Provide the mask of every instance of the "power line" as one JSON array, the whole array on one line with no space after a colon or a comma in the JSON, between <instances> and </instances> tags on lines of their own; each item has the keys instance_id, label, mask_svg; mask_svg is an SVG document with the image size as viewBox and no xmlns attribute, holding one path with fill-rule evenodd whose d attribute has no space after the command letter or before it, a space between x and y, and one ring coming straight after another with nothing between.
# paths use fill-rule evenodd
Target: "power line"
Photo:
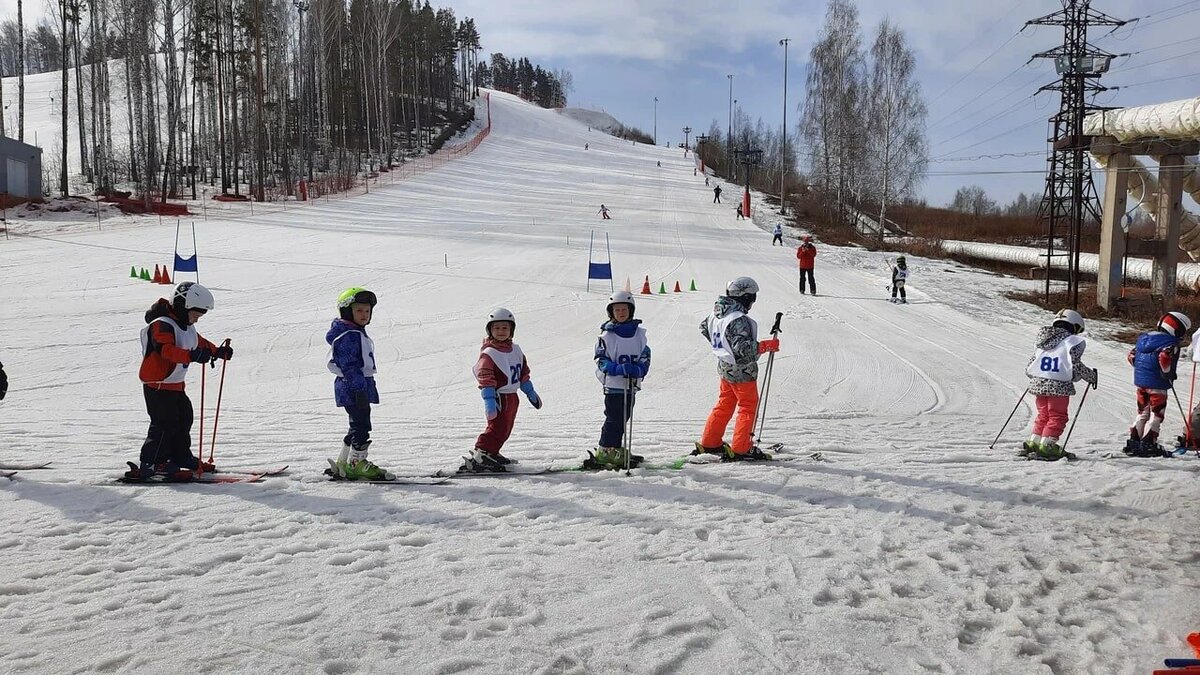
<instances>
[{"instance_id":1,"label":"power line","mask_svg":"<svg viewBox=\"0 0 1200 675\"><path fill-rule=\"evenodd\" d=\"M1045 154L1045 150L1033 150L1029 151L1008 153L984 154L974 156L956 157L945 157L927 160L930 163L976 161L988 159L997 159L1013 157L1039 156Z\"/></svg>"},{"instance_id":2,"label":"power line","mask_svg":"<svg viewBox=\"0 0 1200 675\"><path fill-rule=\"evenodd\" d=\"M1189 78L1200 76L1200 72L1152 80L1125 85L1119 85L1109 88L1112 89L1125 89L1143 86L1163 82Z\"/></svg>"},{"instance_id":3,"label":"power line","mask_svg":"<svg viewBox=\"0 0 1200 675\"><path fill-rule=\"evenodd\" d=\"M991 141L1009 134L1039 122L1045 122L1045 118L1039 118L1025 122L1019 125L982 140L960 148L954 152L939 156L937 159L958 154L963 151Z\"/></svg>"}]
</instances>

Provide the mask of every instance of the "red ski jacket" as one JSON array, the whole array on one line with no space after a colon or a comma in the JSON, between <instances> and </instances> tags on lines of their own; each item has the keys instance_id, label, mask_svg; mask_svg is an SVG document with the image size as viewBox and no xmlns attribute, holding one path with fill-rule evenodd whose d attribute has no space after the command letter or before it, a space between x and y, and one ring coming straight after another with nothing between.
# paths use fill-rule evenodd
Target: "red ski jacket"
<instances>
[{"instance_id":1,"label":"red ski jacket","mask_svg":"<svg viewBox=\"0 0 1200 675\"><path fill-rule=\"evenodd\" d=\"M815 259L817 252L815 247L810 243L806 243L801 245L797 250L796 256L799 262L799 268L803 270L810 270L814 269Z\"/></svg>"}]
</instances>

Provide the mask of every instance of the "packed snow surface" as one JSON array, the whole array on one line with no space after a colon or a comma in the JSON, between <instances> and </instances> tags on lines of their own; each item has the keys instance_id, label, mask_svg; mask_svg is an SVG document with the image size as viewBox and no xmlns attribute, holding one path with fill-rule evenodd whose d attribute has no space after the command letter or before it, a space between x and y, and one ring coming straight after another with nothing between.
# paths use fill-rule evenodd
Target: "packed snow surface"
<instances>
[{"instance_id":1,"label":"packed snow surface","mask_svg":"<svg viewBox=\"0 0 1200 675\"><path fill-rule=\"evenodd\" d=\"M1104 338L1106 326L1092 321L1085 361L1101 370L1069 442L1077 463L1025 462L1013 454L1030 423L1033 400L1026 397L996 449L987 448L1025 387L1024 369L1046 312L1001 297L1027 284L946 262L912 258L907 307L885 302L888 273L881 254L817 244L818 297L797 295L794 247L770 247L770 234L718 204L681 151L630 145L561 115L493 93L493 134L473 154L410 180L372 185L369 194L283 206L236 206L195 218L202 282L214 289L217 305L197 326L211 341L232 338L216 445L217 464L229 467L291 466L289 473L253 485L116 486L124 461L135 459L147 422L137 372L143 312L169 288L129 279L128 269L170 262L176 223L123 215L70 223L22 221L0 245L0 354L12 386L0 409L0 462L53 460L53 467L0 481L6 535L0 541L0 670L16 673L154 672L271 673L1146 673L1165 656L1187 656L1183 636L1198 628L1196 458L1126 459L1119 453L1134 406L1127 345ZM334 405L324 337L340 290L361 284L381 298L372 325L382 403L374 409L372 460L405 476L455 468L484 425L483 407L471 371L491 308L511 308L544 408L523 405L505 454L531 466L577 464L598 439L603 401L590 358L609 292L607 282L585 283L591 232L594 259L605 260L607 232L618 285L648 281L656 293L637 297L654 356L635 414L634 450L659 463L688 453L717 394L714 358L696 328L729 278L751 274L763 288L753 312L764 335L776 312L784 314L762 442L783 442L795 462L688 466L681 470L461 480L431 487L330 484L319 473L340 446L347 419ZM206 439L210 439L220 368L207 372ZM202 379L194 367L187 389L199 413ZM1174 400L1163 435L1181 431ZM182 221L181 249L190 253L189 220Z\"/></svg>"}]
</instances>

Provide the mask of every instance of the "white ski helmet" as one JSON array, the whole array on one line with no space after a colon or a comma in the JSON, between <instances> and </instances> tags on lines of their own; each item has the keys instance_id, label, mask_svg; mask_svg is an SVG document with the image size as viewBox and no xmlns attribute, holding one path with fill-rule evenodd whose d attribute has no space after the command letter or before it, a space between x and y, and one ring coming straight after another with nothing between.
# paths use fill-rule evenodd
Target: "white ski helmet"
<instances>
[{"instance_id":1,"label":"white ski helmet","mask_svg":"<svg viewBox=\"0 0 1200 675\"><path fill-rule=\"evenodd\" d=\"M734 279L727 285L726 296L735 298L749 296L756 296L759 291L759 287L755 280L749 277L742 276Z\"/></svg>"},{"instance_id":2,"label":"white ski helmet","mask_svg":"<svg viewBox=\"0 0 1200 675\"><path fill-rule=\"evenodd\" d=\"M759 287L755 280L749 277L742 276L734 279L727 285L726 296L738 300L741 305L748 311L756 300Z\"/></svg>"},{"instance_id":3,"label":"white ski helmet","mask_svg":"<svg viewBox=\"0 0 1200 675\"><path fill-rule=\"evenodd\" d=\"M214 309L214 299L212 293L206 288L197 282L186 281L179 284L176 289L173 296L173 308L177 315L185 315L188 310L195 310L206 312Z\"/></svg>"},{"instance_id":4,"label":"white ski helmet","mask_svg":"<svg viewBox=\"0 0 1200 675\"><path fill-rule=\"evenodd\" d=\"M1158 324L1159 329L1175 337L1183 337L1191 328L1191 323L1188 317L1184 314L1180 312L1170 312L1162 316Z\"/></svg>"},{"instance_id":5,"label":"white ski helmet","mask_svg":"<svg viewBox=\"0 0 1200 675\"><path fill-rule=\"evenodd\" d=\"M1075 334L1079 334L1083 332L1085 328L1085 324L1084 317L1077 311L1070 309L1062 309L1056 315L1053 325L1066 324L1061 326Z\"/></svg>"},{"instance_id":6,"label":"white ski helmet","mask_svg":"<svg viewBox=\"0 0 1200 675\"><path fill-rule=\"evenodd\" d=\"M515 334L516 323L514 314L507 309L502 307L497 307L490 312L485 329L488 337L491 337L491 327L493 323L500 322L509 322L511 325L511 333Z\"/></svg>"},{"instance_id":7,"label":"white ski helmet","mask_svg":"<svg viewBox=\"0 0 1200 675\"><path fill-rule=\"evenodd\" d=\"M630 319L633 318L636 306L634 297L632 293L624 289L613 292L606 307L606 311L609 319L613 319L613 306L617 304L628 304L630 309Z\"/></svg>"}]
</instances>

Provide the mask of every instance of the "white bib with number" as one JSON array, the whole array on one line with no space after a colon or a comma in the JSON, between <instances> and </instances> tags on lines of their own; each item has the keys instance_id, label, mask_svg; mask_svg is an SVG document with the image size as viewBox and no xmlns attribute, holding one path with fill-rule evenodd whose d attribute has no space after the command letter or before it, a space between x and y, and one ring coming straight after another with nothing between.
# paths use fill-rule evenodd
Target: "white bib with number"
<instances>
[{"instance_id":1,"label":"white bib with number","mask_svg":"<svg viewBox=\"0 0 1200 675\"><path fill-rule=\"evenodd\" d=\"M1062 382L1071 382L1073 378L1073 361L1070 354L1075 346L1082 343L1086 344L1084 338L1077 336L1069 336L1058 344L1055 348L1047 350L1039 349L1027 369L1027 375Z\"/></svg>"}]
</instances>

